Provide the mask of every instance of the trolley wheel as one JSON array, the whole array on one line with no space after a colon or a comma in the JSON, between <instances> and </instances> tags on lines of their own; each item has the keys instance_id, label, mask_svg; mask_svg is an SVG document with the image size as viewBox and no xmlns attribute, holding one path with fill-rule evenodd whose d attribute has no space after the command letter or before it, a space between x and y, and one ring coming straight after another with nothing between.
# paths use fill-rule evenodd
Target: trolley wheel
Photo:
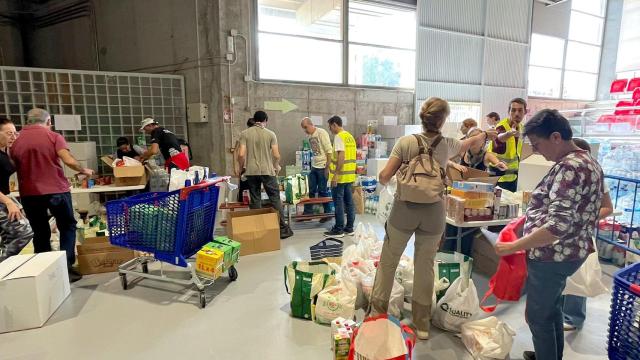
<instances>
[{"instance_id":1,"label":"trolley wheel","mask_svg":"<svg viewBox=\"0 0 640 360\"><path fill-rule=\"evenodd\" d=\"M142 269L142 272L146 274L148 274L149 270L148 269L148 264L147 262L143 262L141 265Z\"/></svg>"},{"instance_id":2,"label":"trolley wheel","mask_svg":"<svg viewBox=\"0 0 640 360\"><path fill-rule=\"evenodd\" d=\"M231 266L228 270L228 274L231 281L236 281L238 277L238 273L235 267L233 266Z\"/></svg>"},{"instance_id":3,"label":"trolley wheel","mask_svg":"<svg viewBox=\"0 0 640 360\"><path fill-rule=\"evenodd\" d=\"M200 308L203 309L206 307L206 298L205 293L204 291L200 291L199 294L199 298Z\"/></svg>"},{"instance_id":4,"label":"trolley wheel","mask_svg":"<svg viewBox=\"0 0 640 360\"><path fill-rule=\"evenodd\" d=\"M128 288L128 286L126 274L120 274L121 285L123 290L127 290Z\"/></svg>"}]
</instances>

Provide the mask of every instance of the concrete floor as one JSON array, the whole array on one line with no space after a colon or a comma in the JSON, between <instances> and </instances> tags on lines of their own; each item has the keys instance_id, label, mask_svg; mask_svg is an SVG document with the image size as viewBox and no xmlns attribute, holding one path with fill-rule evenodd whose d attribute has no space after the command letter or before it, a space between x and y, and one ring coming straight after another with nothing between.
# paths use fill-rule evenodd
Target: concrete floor
<instances>
[{"instance_id":1,"label":"concrete floor","mask_svg":"<svg viewBox=\"0 0 640 360\"><path fill-rule=\"evenodd\" d=\"M224 276L207 290L209 303L205 310L198 309L197 293L183 286L149 280L134 283L129 290L123 291L116 273L87 276L72 286L71 295L43 328L0 335L0 360L87 359L300 359L331 359L329 327L289 317L289 298L283 286L283 266L293 259L308 257L308 247L322 238L323 228L314 223L296 227L296 236L282 241L282 251L244 257L238 265L239 279L231 284ZM606 340L610 296L604 295L588 301L588 318L583 331L570 333L566 336L565 359L606 359ZM472 359L457 336L434 329L431 340L419 342L416 346L414 360ZM510 359L522 359L522 351L532 349L531 335L524 321L524 301L516 304L502 304L494 314L513 327L517 333ZM473 276L480 295L486 291L487 279L480 276ZM362 216L360 220L375 220L369 216ZM605 273L612 274L612 268L606 268ZM377 225L377 231L382 234L382 228ZM605 275L609 284L612 279Z\"/></svg>"}]
</instances>

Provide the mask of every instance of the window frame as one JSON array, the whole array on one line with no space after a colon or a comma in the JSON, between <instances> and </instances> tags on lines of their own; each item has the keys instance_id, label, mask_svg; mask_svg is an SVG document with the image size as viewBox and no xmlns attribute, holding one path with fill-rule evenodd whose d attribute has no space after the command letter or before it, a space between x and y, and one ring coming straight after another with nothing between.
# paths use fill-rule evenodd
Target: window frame
<instances>
[{"instance_id":1,"label":"window frame","mask_svg":"<svg viewBox=\"0 0 640 360\"><path fill-rule=\"evenodd\" d=\"M353 84L349 83L349 47L351 44L371 47L404 50L412 50L415 56L415 49L409 49L389 47L375 44L357 43L349 41L349 0L342 0L341 23L341 40L328 39L302 35L283 34L266 31L259 31L259 21L258 0L252 1L252 7L250 23L251 27L251 47L253 64L251 66L255 75L255 80L264 83L272 83L327 86L353 88L393 90L408 91L415 91L415 87L408 88L404 87L394 87L370 85ZM298 80L264 79L260 76L259 65L260 54L259 40L258 42L259 33L283 35L333 42L342 42L342 83L335 83L319 82ZM417 6L403 1L383 0L376 0L370 2L414 11L417 16Z\"/></svg>"},{"instance_id":2,"label":"window frame","mask_svg":"<svg viewBox=\"0 0 640 360\"><path fill-rule=\"evenodd\" d=\"M561 68L538 65L533 65L529 62L527 66L527 71L532 67L544 68L560 70L561 72L559 97L549 97L537 95L529 95L529 84L527 84L527 95L533 98L562 100L573 101L595 101L597 97L597 91L600 81L600 67L602 63L603 45L604 35L608 10L608 0L606 0L604 8L604 14L602 17L594 14L572 8L570 9L570 13L574 13L600 18L602 21L602 27L599 40L599 44L595 44L578 40L571 39L568 30L566 38L561 38L548 35L545 34L531 33L531 38L535 34L560 39L564 41L564 46L562 66ZM598 47L599 51L598 66L597 72L593 72L578 70L567 69L567 62L569 43L573 43L591 46ZM594 97L590 99L579 99L564 97L565 81L565 74L567 71L575 73L580 73L592 75L595 75L597 79L596 84L596 88L594 92ZM530 57L531 49L529 49L529 59Z\"/></svg>"}]
</instances>

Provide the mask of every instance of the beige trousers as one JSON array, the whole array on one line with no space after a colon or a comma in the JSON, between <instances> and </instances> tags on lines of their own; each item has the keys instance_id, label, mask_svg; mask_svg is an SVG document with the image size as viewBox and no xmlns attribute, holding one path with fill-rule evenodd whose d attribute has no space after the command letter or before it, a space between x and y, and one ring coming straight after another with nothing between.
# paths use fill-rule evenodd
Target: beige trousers
<instances>
[{"instance_id":1,"label":"beige trousers","mask_svg":"<svg viewBox=\"0 0 640 360\"><path fill-rule=\"evenodd\" d=\"M424 331L429 331L430 327L432 300L434 281L434 261L439 243L445 227L445 213L444 202L429 204L421 204L402 201L396 199L385 227L386 231L380 262L377 270L371 302L371 310L373 315L387 313L390 296L397 267L401 257L411 236L415 233L414 276L412 303L413 322L417 330Z\"/></svg>"}]
</instances>

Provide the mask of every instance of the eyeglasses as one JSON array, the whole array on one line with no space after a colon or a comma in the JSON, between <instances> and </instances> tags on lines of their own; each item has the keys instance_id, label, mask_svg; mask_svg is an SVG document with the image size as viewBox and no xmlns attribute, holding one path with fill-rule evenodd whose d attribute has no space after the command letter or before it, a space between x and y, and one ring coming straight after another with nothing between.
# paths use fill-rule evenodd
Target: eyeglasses
<instances>
[{"instance_id":1,"label":"eyeglasses","mask_svg":"<svg viewBox=\"0 0 640 360\"><path fill-rule=\"evenodd\" d=\"M5 135L11 138L17 138L19 136L19 132L7 131L2 133L6 134Z\"/></svg>"}]
</instances>

